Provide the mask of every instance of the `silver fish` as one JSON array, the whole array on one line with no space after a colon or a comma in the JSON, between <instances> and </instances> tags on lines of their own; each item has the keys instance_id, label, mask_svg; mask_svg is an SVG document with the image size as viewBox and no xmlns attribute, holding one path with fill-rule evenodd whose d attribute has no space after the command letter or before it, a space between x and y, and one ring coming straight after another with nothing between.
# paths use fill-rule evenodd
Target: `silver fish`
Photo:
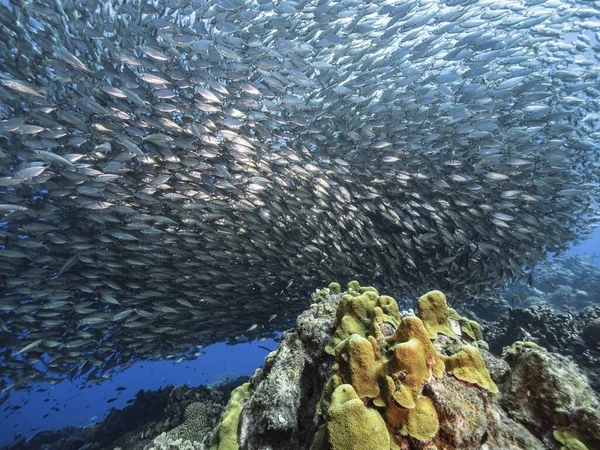
<instances>
[{"instance_id":1,"label":"silver fish","mask_svg":"<svg viewBox=\"0 0 600 450\"><path fill-rule=\"evenodd\" d=\"M86 375L89 381L104 381L115 369L145 359L195 357L198 345L270 336L304 308L305 292L336 279L385 286L397 299L405 299L435 287L456 299L469 299L527 277L536 263L589 235L596 220L600 188L597 6L582 0L489 2L373 1L283 2L216 0L184 2L87 2L11 2L11 8L3 8L0 86L0 280L0 318L10 331L2 335L11 360L0 360L0 375L22 390L29 381ZM57 373L49 376L33 362L45 352Z\"/></svg>"}]
</instances>

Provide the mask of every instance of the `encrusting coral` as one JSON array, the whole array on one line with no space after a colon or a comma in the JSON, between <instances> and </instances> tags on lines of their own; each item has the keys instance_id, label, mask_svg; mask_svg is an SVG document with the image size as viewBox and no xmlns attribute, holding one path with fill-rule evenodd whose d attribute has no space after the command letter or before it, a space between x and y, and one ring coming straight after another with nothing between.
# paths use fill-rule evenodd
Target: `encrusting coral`
<instances>
[{"instance_id":1,"label":"encrusting coral","mask_svg":"<svg viewBox=\"0 0 600 450\"><path fill-rule=\"evenodd\" d=\"M242 402L250 396L250 383L245 383L232 391L231 396L221 416L221 420L214 431L213 442L209 450L238 450L238 425Z\"/></svg>"},{"instance_id":2,"label":"encrusting coral","mask_svg":"<svg viewBox=\"0 0 600 450\"><path fill-rule=\"evenodd\" d=\"M376 289L361 287L357 281L348 283L348 293L343 296L338 306L334 335L326 350L336 356L330 377L324 388L317 410L326 420L313 441L311 450L366 449L401 449L407 438L419 441L428 441L436 435L439 427L438 417L434 403L424 392L424 387L433 380L441 378L445 372L472 386L477 386L493 393L498 391L487 370L478 349L468 343L482 340L481 331L477 323L461 317L447 305L445 295L438 291L429 292L419 299L417 316L401 317L396 300L387 296L380 296ZM458 352L448 356L438 353L432 342L439 332L457 341ZM370 442L361 446L363 434L369 430Z\"/></svg>"},{"instance_id":3,"label":"encrusting coral","mask_svg":"<svg viewBox=\"0 0 600 450\"><path fill-rule=\"evenodd\" d=\"M446 358L445 357L446 371L460 380L475 384L488 390L493 393L497 393L498 389L496 385L492 380L486 367L482 356L478 349L470 345L466 345L457 353Z\"/></svg>"},{"instance_id":4,"label":"encrusting coral","mask_svg":"<svg viewBox=\"0 0 600 450\"><path fill-rule=\"evenodd\" d=\"M331 404L327 412L327 421L316 434L312 448L321 448L320 446L325 444L324 440L327 436L328 447L332 450L361 450L367 448L371 450L390 450L390 441L385 421L375 409L367 408L351 384L344 384L337 387L332 394Z\"/></svg>"}]
</instances>

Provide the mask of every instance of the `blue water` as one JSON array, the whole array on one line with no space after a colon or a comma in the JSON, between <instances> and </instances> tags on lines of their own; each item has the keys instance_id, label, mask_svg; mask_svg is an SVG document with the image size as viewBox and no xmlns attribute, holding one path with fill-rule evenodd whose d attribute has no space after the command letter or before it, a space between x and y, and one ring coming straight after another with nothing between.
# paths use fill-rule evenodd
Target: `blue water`
<instances>
[{"instance_id":1,"label":"blue water","mask_svg":"<svg viewBox=\"0 0 600 450\"><path fill-rule=\"evenodd\" d=\"M37 384L28 392L12 391L9 400L0 407L0 446L12 442L17 433L29 437L39 431L61 428L67 425L83 426L102 421L112 408L123 409L127 404L127 400L134 398L138 390L155 390L170 384L196 386L242 375L252 375L257 367L261 367L268 352L257 345L273 349L277 348L277 343L271 339L263 342L256 342L228 346L223 343L214 344L203 349L206 353L193 361L187 361L177 364L170 361L138 363L100 384L88 383L81 389L85 380L64 381L55 385L45 383ZM105 402L116 396L117 400L109 404ZM126 387L124 391L117 391L117 387ZM22 406L19 410L11 410L16 406ZM35 392L43 388L44 392ZM61 411L50 409L57 408Z\"/></svg>"},{"instance_id":2,"label":"blue water","mask_svg":"<svg viewBox=\"0 0 600 450\"><path fill-rule=\"evenodd\" d=\"M572 246L567 254L576 255L589 257L595 263L595 265L600 266L600 227L597 227L589 239L576 246Z\"/></svg>"},{"instance_id":3,"label":"blue water","mask_svg":"<svg viewBox=\"0 0 600 450\"><path fill-rule=\"evenodd\" d=\"M84 380L65 381L56 385L36 384L30 392L13 391L8 401L1 406L0 427L0 446L13 441L16 434L21 434L27 437L31 436L38 431L61 428L67 425L86 425L104 420L111 408L124 408L140 389L153 390L172 384L176 386L182 384L193 386L208 384L226 377L233 378L242 375L251 375L255 369L263 365L267 351L257 346L259 345L272 349L276 349L277 343L271 340L229 346L220 343L204 348L205 354L194 361L187 361L177 364L169 361L139 363L124 371L115 375L112 379L100 384L88 383L81 389ZM593 257L595 263L600 266L600 228L597 228L589 239L570 249L568 254L592 257L597 252L598 257ZM114 397L118 399L109 404L105 402ZM123 391L116 391L117 387L126 387ZM11 410L16 406L21 406L20 410ZM35 392L43 388L44 392ZM61 411L51 410L55 407Z\"/></svg>"}]
</instances>

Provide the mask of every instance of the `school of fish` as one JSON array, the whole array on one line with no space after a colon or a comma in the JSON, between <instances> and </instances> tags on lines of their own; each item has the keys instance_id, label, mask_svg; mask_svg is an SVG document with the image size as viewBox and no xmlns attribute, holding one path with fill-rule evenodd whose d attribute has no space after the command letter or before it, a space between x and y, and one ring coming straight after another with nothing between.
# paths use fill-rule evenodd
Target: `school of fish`
<instances>
[{"instance_id":1,"label":"school of fish","mask_svg":"<svg viewBox=\"0 0 600 450\"><path fill-rule=\"evenodd\" d=\"M324 0L292 1L252 0L76 0L12 1L0 2L0 364L1 392L28 388L32 382L85 376L95 383L138 360L195 358L203 345L226 339L236 342L271 334L306 307L307 292L333 280L378 285L404 299L437 288L458 302L526 277L534 264L587 235L598 220L600 113L600 2L577 0L410 0L402 1Z\"/></svg>"}]
</instances>

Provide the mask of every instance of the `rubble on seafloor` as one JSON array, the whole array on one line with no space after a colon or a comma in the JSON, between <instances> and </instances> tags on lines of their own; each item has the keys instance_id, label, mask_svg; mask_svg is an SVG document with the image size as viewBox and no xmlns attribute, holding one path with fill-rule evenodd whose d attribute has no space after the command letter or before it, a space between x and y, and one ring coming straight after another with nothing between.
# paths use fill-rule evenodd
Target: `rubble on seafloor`
<instances>
[{"instance_id":1,"label":"rubble on seafloor","mask_svg":"<svg viewBox=\"0 0 600 450\"><path fill-rule=\"evenodd\" d=\"M563 450L600 448L600 404L584 373L572 358L549 351L526 338L497 347L513 336L524 337L509 331L510 317L495 332L488 322L483 327L449 307L442 292L431 290L416 301L416 315L400 311L394 299L353 280L344 293L336 282L315 293L310 307L297 318L296 327L283 333L277 349L268 355L263 366L246 382L233 390L226 405L209 397L180 403L176 421L138 428L137 435L117 439L109 447L90 442L77 448L84 450L116 448L124 450L326 450L559 449ZM599 330L593 317L580 333L584 342L596 342ZM493 339L493 346L485 342L489 334ZM217 409L221 417L216 425Z\"/></svg>"}]
</instances>

